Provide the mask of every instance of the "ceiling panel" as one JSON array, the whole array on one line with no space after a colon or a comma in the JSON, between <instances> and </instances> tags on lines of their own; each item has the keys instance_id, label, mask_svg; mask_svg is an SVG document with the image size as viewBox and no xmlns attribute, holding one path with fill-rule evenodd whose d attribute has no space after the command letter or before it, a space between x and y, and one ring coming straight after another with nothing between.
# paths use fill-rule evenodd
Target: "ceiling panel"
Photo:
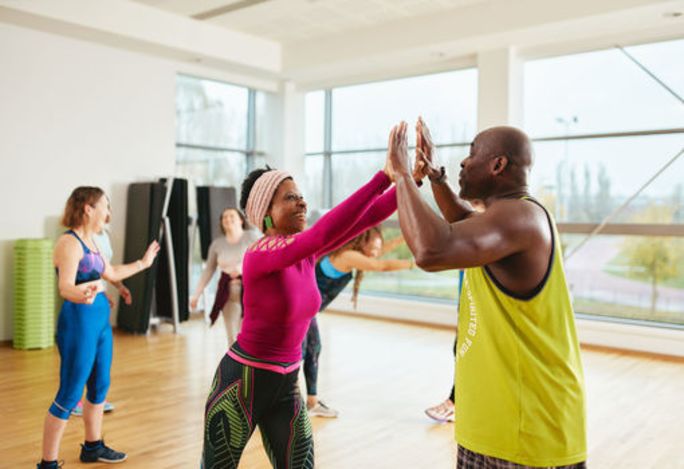
<instances>
[{"instance_id":1,"label":"ceiling panel","mask_svg":"<svg viewBox=\"0 0 684 469\"><path fill-rule=\"evenodd\" d=\"M134 1L182 15L191 16L212 11L224 7L234 7L232 11L204 20L231 29L283 42L289 42L316 38L369 27L407 18L433 14L448 10L452 10L476 4L489 3L495 0L245 0L134 0Z\"/></svg>"}]
</instances>

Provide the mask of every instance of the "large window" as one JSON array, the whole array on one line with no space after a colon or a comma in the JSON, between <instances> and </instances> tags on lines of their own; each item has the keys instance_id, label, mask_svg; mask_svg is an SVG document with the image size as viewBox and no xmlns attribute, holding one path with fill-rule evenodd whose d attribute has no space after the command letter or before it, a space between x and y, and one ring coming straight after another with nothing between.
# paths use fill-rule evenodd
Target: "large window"
<instances>
[{"instance_id":1,"label":"large window","mask_svg":"<svg viewBox=\"0 0 684 469\"><path fill-rule=\"evenodd\" d=\"M409 143L414 142L415 136L412 125L420 114L429 126L438 149L437 156L439 163L446 166L448 173L455 175L461 160L467 155L469 144L476 132L477 72L473 69L338 88L308 93L306 97L306 149L305 168L308 180L305 194L312 208L325 209L338 204L384 165L388 135L392 126L402 120L410 123ZM434 275L414 268L410 271L366 275L361 290L368 292L452 300L456 298L458 287L458 274L454 271ZM399 235L395 217L384 224L384 235L387 240ZM405 245L388 256L407 258L411 255ZM432 202L427 185L423 187L428 201Z\"/></svg>"},{"instance_id":2,"label":"large window","mask_svg":"<svg viewBox=\"0 0 684 469\"><path fill-rule=\"evenodd\" d=\"M239 187L248 170L258 164L263 159L264 153L258 146L261 141L257 136L256 129L257 120L263 113L263 93L246 88L215 81L181 75L177 76L176 108L176 176L188 178L193 185L211 185Z\"/></svg>"},{"instance_id":3,"label":"large window","mask_svg":"<svg viewBox=\"0 0 684 469\"><path fill-rule=\"evenodd\" d=\"M525 65L525 128L535 139L536 157L531 179L532 190L553 211L565 234L561 237L567 254L566 267L577 311L589 314L679 324L684 324L684 156L680 156L618 214L610 219L603 235L594 237L584 243L594 226L626 202L658 171L684 149L684 106L666 87L684 96L684 62L678 59L684 55L684 40L630 47L624 50L612 49L532 61ZM647 68L667 85L663 87L634 62L632 58Z\"/></svg>"}]
</instances>

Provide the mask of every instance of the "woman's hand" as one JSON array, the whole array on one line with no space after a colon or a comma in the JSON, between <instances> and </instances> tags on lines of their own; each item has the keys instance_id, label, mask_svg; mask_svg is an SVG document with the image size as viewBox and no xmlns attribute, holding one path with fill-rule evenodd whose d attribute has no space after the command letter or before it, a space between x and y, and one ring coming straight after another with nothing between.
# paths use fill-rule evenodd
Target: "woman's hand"
<instances>
[{"instance_id":1,"label":"woman's hand","mask_svg":"<svg viewBox=\"0 0 684 469\"><path fill-rule=\"evenodd\" d=\"M198 296L196 295L194 295L190 297L190 307L191 311L195 311L197 308L198 300Z\"/></svg>"},{"instance_id":2,"label":"woman's hand","mask_svg":"<svg viewBox=\"0 0 684 469\"><path fill-rule=\"evenodd\" d=\"M132 296L130 290L122 284L121 285L118 289L120 295L124 301L125 305L131 305L132 303Z\"/></svg>"},{"instance_id":3,"label":"woman's hand","mask_svg":"<svg viewBox=\"0 0 684 469\"><path fill-rule=\"evenodd\" d=\"M99 290L98 282L93 282L89 283L82 288L81 289L81 298L79 302L85 304L93 304Z\"/></svg>"},{"instance_id":4,"label":"woman's hand","mask_svg":"<svg viewBox=\"0 0 684 469\"><path fill-rule=\"evenodd\" d=\"M420 186L424 177L426 176L425 171L425 163L420 157L416 156L412 173L412 177L415 182Z\"/></svg>"},{"instance_id":5,"label":"woman's hand","mask_svg":"<svg viewBox=\"0 0 684 469\"><path fill-rule=\"evenodd\" d=\"M105 293L105 295L107 299L110 309L113 309L114 307L114 301L112 297L109 294Z\"/></svg>"},{"instance_id":6,"label":"woman's hand","mask_svg":"<svg viewBox=\"0 0 684 469\"><path fill-rule=\"evenodd\" d=\"M440 168L434 164L434 149L435 149L429 129L421 117L419 117L416 126L416 166L419 159L423 164L423 174L432 180L439 177L442 174Z\"/></svg>"},{"instance_id":7,"label":"woman's hand","mask_svg":"<svg viewBox=\"0 0 684 469\"><path fill-rule=\"evenodd\" d=\"M409 161L407 145L407 123L403 121L401 123L393 127L389 137L388 152L385 168L385 172L392 181L395 181L397 177L409 174Z\"/></svg>"},{"instance_id":8,"label":"woman's hand","mask_svg":"<svg viewBox=\"0 0 684 469\"><path fill-rule=\"evenodd\" d=\"M153 263L160 249L159 243L155 240L149 245L141 261L144 268L149 268Z\"/></svg>"}]
</instances>

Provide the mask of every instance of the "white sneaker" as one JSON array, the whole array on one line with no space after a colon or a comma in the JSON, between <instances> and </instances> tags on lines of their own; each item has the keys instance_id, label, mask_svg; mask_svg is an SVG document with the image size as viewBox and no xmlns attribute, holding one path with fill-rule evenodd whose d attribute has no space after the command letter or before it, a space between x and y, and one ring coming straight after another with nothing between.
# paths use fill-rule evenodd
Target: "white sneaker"
<instances>
[{"instance_id":1,"label":"white sneaker","mask_svg":"<svg viewBox=\"0 0 684 469\"><path fill-rule=\"evenodd\" d=\"M455 412L454 403L448 399L443 402L435 406L429 408L425 410L426 415L431 418L441 423L454 422L455 418Z\"/></svg>"},{"instance_id":2,"label":"white sneaker","mask_svg":"<svg viewBox=\"0 0 684 469\"><path fill-rule=\"evenodd\" d=\"M338 418L338 413L339 412L329 407L323 402L319 400L316 405L308 409L308 413L310 417Z\"/></svg>"},{"instance_id":3,"label":"white sneaker","mask_svg":"<svg viewBox=\"0 0 684 469\"><path fill-rule=\"evenodd\" d=\"M79 401L76 407L72 410L72 414L70 415L77 416L82 416L83 414L83 405L82 401ZM104 406L104 413L108 413L113 411L115 409L115 405L107 401L105 401Z\"/></svg>"}]
</instances>

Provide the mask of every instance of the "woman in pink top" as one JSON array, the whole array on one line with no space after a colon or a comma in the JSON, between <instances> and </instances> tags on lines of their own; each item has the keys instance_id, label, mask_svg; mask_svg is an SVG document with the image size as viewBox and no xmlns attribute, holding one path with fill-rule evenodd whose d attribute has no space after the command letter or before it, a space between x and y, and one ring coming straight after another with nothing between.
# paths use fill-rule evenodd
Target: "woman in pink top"
<instances>
[{"instance_id":1,"label":"woman in pink top","mask_svg":"<svg viewBox=\"0 0 684 469\"><path fill-rule=\"evenodd\" d=\"M302 350L301 345L311 320L318 311L321 301L315 278L315 266L318 258L336 249L365 230L390 216L396 209L395 189L388 190L391 184L388 168L375 174L372 179L343 202L329 212L310 228L306 229L307 205L290 174L268 168L252 171L243 183L240 203L250 223L262 229L265 235L247 250L243 262L244 317L241 332L219 364L206 405L202 468L237 468L243 450L255 427L259 426L265 448L274 467L293 469L314 467L313 437L310 422L297 382Z\"/></svg>"}]
</instances>

